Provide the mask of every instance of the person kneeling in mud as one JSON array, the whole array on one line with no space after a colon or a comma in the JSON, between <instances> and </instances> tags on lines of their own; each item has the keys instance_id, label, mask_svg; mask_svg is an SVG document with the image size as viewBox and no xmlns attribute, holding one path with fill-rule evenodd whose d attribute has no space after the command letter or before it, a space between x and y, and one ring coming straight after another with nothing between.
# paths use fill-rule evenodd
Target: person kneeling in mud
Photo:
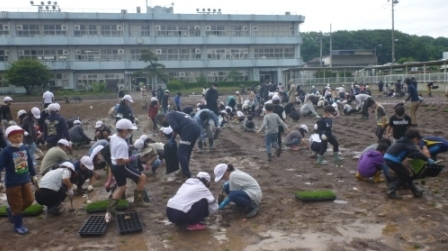
<instances>
[{"instance_id":1,"label":"person kneeling in mud","mask_svg":"<svg viewBox=\"0 0 448 251\"><path fill-rule=\"evenodd\" d=\"M322 142L319 135L317 130L318 128L317 124L315 124L313 128L314 130L309 139L311 152L310 157L316 157L322 146Z\"/></svg>"},{"instance_id":2,"label":"person kneeling in mud","mask_svg":"<svg viewBox=\"0 0 448 251\"><path fill-rule=\"evenodd\" d=\"M308 133L308 126L307 126L303 124L299 126L298 126L286 136L285 141L285 145L290 148L290 150L294 151L298 151L299 149L299 145L302 144L304 145L311 151L310 145L308 143L304 138L305 137L305 133Z\"/></svg>"},{"instance_id":3,"label":"person kneeling in mud","mask_svg":"<svg viewBox=\"0 0 448 251\"><path fill-rule=\"evenodd\" d=\"M389 147L384 156L385 162L388 167L393 170L397 177L397 180L391 183L387 192L387 197L393 199L402 199L402 197L397 195L396 192L398 189L404 185L408 185L413 194L417 198L422 197L423 193L423 190L420 190L412 181L411 175L402 163L408 156L426 161L431 165L435 164L434 160L430 159L418 150L417 145L421 139L420 133L416 130L409 130L405 132L404 138L398 140L390 147Z\"/></svg>"},{"instance_id":4,"label":"person kneeling in mud","mask_svg":"<svg viewBox=\"0 0 448 251\"><path fill-rule=\"evenodd\" d=\"M384 162L383 156L387 150L389 146L385 143L379 143L376 150L369 150L365 153L361 155L358 164L358 171L355 176L359 180L364 181L372 177L375 183L379 183L383 181L380 177L381 173L381 169L383 172L385 177L388 184L390 183L390 180L388 172L389 168Z\"/></svg>"},{"instance_id":5,"label":"person kneeling in mud","mask_svg":"<svg viewBox=\"0 0 448 251\"><path fill-rule=\"evenodd\" d=\"M222 179L228 181L223 184L223 190L228 196L219 206L219 210L223 210L228 203L233 202L238 206L243 208L247 208L248 212L245 217L251 218L257 215L259 211L258 205L260 204L262 197L262 192L260 187L258 183L252 176L233 167L233 165L221 163L217 165L214 169L215 179L215 183Z\"/></svg>"},{"instance_id":6,"label":"person kneeling in mud","mask_svg":"<svg viewBox=\"0 0 448 251\"><path fill-rule=\"evenodd\" d=\"M153 175L156 174L156 169L160 167L161 166L161 162L158 155L157 151L154 146L145 142L145 141L141 139L137 139L134 143L134 147L138 150L139 154L138 165L138 169L141 171L151 170Z\"/></svg>"},{"instance_id":7,"label":"person kneeling in mud","mask_svg":"<svg viewBox=\"0 0 448 251\"><path fill-rule=\"evenodd\" d=\"M253 117L250 115L249 115L246 120L244 124L244 126L243 130L249 132L254 132L255 130L255 122L253 121Z\"/></svg>"}]
</instances>

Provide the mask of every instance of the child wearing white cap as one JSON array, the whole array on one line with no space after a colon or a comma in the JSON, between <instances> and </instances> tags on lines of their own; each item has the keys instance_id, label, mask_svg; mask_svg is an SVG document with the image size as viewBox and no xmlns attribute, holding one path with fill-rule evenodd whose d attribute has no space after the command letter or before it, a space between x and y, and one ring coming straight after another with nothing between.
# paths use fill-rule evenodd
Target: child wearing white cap
<instances>
[{"instance_id":1,"label":"child wearing white cap","mask_svg":"<svg viewBox=\"0 0 448 251\"><path fill-rule=\"evenodd\" d=\"M168 200L166 211L166 213L168 220L178 226L186 226L188 230L192 231L199 230L203 230L207 228L205 224L201 224L205 218L210 216L218 211L218 204L215 198L209 189L211 179L209 174L205 172L199 172L196 177L187 179L178 190L174 197Z\"/></svg>"},{"instance_id":2,"label":"child wearing white cap","mask_svg":"<svg viewBox=\"0 0 448 251\"><path fill-rule=\"evenodd\" d=\"M35 107L33 107L26 115L21 122L20 125L25 131L26 132L24 138L23 142L28 148L31 157L34 162L35 159L34 154L36 150L36 145L37 137L38 137L35 125L40 117L40 112L39 108Z\"/></svg>"},{"instance_id":3,"label":"child wearing white cap","mask_svg":"<svg viewBox=\"0 0 448 251\"><path fill-rule=\"evenodd\" d=\"M85 133L80 121L79 120L75 120L74 122L74 126L69 130L69 134L70 138L74 145L74 147L79 147L83 145L88 145L94 139L90 139Z\"/></svg>"},{"instance_id":4,"label":"child wearing white cap","mask_svg":"<svg viewBox=\"0 0 448 251\"><path fill-rule=\"evenodd\" d=\"M95 127L95 135L94 139L95 141L103 139L108 139L112 134L111 130L110 129L107 125L105 125L103 121L100 120L96 122Z\"/></svg>"},{"instance_id":5,"label":"child wearing white cap","mask_svg":"<svg viewBox=\"0 0 448 251\"><path fill-rule=\"evenodd\" d=\"M0 116L3 127L3 130L6 130L9 125L9 121L11 121L13 120L11 112L10 105L11 105L13 100L11 97L8 96L4 98L4 103L0 108Z\"/></svg>"},{"instance_id":6,"label":"child wearing white cap","mask_svg":"<svg viewBox=\"0 0 448 251\"><path fill-rule=\"evenodd\" d=\"M251 218L257 215L259 211L258 205L260 204L262 197L262 191L257 181L253 177L246 173L235 168L234 168L232 164L226 164L222 163L217 165L214 169L215 179L215 183L222 179L228 181L223 184L223 190L228 196L219 206L220 211L230 202L234 202L238 206L248 209L248 214L247 212L246 217Z\"/></svg>"},{"instance_id":7,"label":"child wearing white cap","mask_svg":"<svg viewBox=\"0 0 448 251\"><path fill-rule=\"evenodd\" d=\"M62 139L57 142L57 145L49 149L45 154L40 166L40 174L43 175L49 171L55 166L56 166L65 161L66 161L70 160L66 152L70 151L70 144L67 140L63 139Z\"/></svg>"},{"instance_id":8,"label":"child wearing white cap","mask_svg":"<svg viewBox=\"0 0 448 251\"><path fill-rule=\"evenodd\" d=\"M137 139L134 143L134 147L138 150L139 154L139 164L138 166L141 171L151 169L152 173L156 175L156 171L161 165L161 161L159 158L158 153L154 146L145 142L145 141L141 139Z\"/></svg>"},{"instance_id":9,"label":"child wearing white cap","mask_svg":"<svg viewBox=\"0 0 448 251\"><path fill-rule=\"evenodd\" d=\"M71 177L70 179L71 183L75 184L77 186L78 190L78 191L82 191L82 187L87 179L90 179L90 182L87 188L88 193L89 192L93 191L93 185L95 181L97 176L94 171L94 167L92 159L88 156L83 156L80 160L74 163L75 171L76 175Z\"/></svg>"},{"instance_id":10,"label":"child wearing white cap","mask_svg":"<svg viewBox=\"0 0 448 251\"><path fill-rule=\"evenodd\" d=\"M60 139L64 139L69 140L70 138L66 119L59 114L60 109L60 105L57 103L53 103L48 106L47 110L48 110L50 115L45 119L43 131L44 131L43 137L46 142L48 148L55 146Z\"/></svg>"},{"instance_id":11,"label":"child wearing white cap","mask_svg":"<svg viewBox=\"0 0 448 251\"><path fill-rule=\"evenodd\" d=\"M5 168L5 178L6 196L9 206L6 210L8 215L9 221L14 224L14 231L17 233L22 235L28 233L28 229L24 228L22 221L23 219L22 212L33 203L34 199L30 182L32 181L37 185L37 179L36 174L31 156L29 155L27 147L22 145L24 130L18 126L10 126L5 130L5 135L10 142L10 145L3 149L0 156L0 174Z\"/></svg>"},{"instance_id":12,"label":"child wearing white cap","mask_svg":"<svg viewBox=\"0 0 448 251\"><path fill-rule=\"evenodd\" d=\"M315 124L313 128L314 130L309 139L310 144L310 148L312 152L313 153L309 156L311 157L315 157L320 150L322 145L321 142L321 140L317 130L318 128L317 124Z\"/></svg>"},{"instance_id":13,"label":"child wearing white cap","mask_svg":"<svg viewBox=\"0 0 448 251\"><path fill-rule=\"evenodd\" d=\"M307 126L303 124L299 126L298 126L286 136L285 141L285 145L290 148L290 150L294 151L298 151L299 149L299 145L302 144L306 146L307 148L311 150L309 145L307 141L304 139L305 135L305 133L308 133L308 126Z\"/></svg>"}]
</instances>

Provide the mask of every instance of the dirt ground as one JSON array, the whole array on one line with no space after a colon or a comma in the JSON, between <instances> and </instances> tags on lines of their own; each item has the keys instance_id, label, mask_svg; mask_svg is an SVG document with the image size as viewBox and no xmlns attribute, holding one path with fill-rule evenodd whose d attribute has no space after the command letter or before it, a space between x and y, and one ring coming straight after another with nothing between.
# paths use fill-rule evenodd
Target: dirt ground
<instances>
[{"instance_id":1,"label":"dirt ground","mask_svg":"<svg viewBox=\"0 0 448 251\"><path fill-rule=\"evenodd\" d=\"M365 147L376 141L374 115L367 121L360 120L361 115L342 116L334 120L334 132L341 146L341 153L345 159L340 167L334 166L331 149L326 155L329 165L321 167L314 166L316 159L309 159L307 151L286 152L279 158L269 163L265 152L260 150L264 145L263 135L243 132L240 124L232 124L225 128L216 143L217 151L200 154L194 151L191 163L191 172L206 171L213 175L213 167L220 162L232 163L258 180L263 192L259 215L252 219L245 219L244 214L232 206L208 219L208 231L191 232L175 227L166 220L165 211L167 200L174 195L180 185L172 181L172 177L163 175L163 168L158 169L158 177L149 177L146 187L150 191L151 205L150 209L137 209L144 226L143 233L120 236L114 222L109 223L106 234L102 237L92 238L80 237L77 233L89 216L84 209L86 198L79 196L74 199L75 212L56 217L44 214L23 219L30 232L27 236L19 236L12 231L12 226L6 218L0 219L0 250L124 250L301 250L448 250L448 205L446 184L448 173L444 170L439 177L419 181L419 186L425 190L423 198L413 198L410 190L400 190L399 194L404 195L402 202L385 199L386 185L357 181L355 177L357 160L353 158ZM438 135L447 137L448 107L445 97L441 95L427 99L418 111L419 129L423 135ZM117 100L103 101L84 101L80 103L63 104L61 114L68 118L79 115L83 120L84 129L93 136L95 120L102 119L112 126L114 120L108 117L107 113ZM293 192L297 190L324 189L336 191L337 202L303 203L294 197ZM132 107L140 122L140 129L135 134L149 133L150 122L137 100ZM102 178L97 183L90 199L94 201L108 198L103 186L107 176L104 171L98 171ZM390 117L393 105L401 100L393 98L374 98L384 103ZM21 108L29 109L38 103L13 103L12 108L14 115ZM311 129L317 119L303 118L297 123L288 120L287 125L306 124ZM196 104L200 97L183 98L183 104ZM211 189L217 197L220 192L221 183L213 183ZM73 158L78 158L87 152L87 148L73 152ZM127 195L131 196L134 185L129 182ZM65 201L64 207L70 210L70 201ZM4 195L0 199L0 204L5 204ZM441 159L448 157L442 154Z\"/></svg>"}]
</instances>

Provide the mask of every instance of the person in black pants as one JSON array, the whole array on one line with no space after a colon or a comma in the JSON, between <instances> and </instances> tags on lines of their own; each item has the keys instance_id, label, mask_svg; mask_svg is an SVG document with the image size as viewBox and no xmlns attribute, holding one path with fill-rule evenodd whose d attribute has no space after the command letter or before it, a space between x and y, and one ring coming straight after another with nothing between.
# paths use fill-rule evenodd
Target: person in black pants
<instances>
[{"instance_id":1,"label":"person in black pants","mask_svg":"<svg viewBox=\"0 0 448 251\"><path fill-rule=\"evenodd\" d=\"M336 111L334 107L329 105L324 108L324 114L321 119L317 120L317 131L319 135L322 142L320 150L318 154L318 164L323 165L328 163L323 160L323 156L326 152L328 143L330 143L333 147L333 154L334 160L338 162L343 160L339 155L339 146L338 142L332 132L332 119L333 115Z\"/></svg>"},{"instance_id":2,"label":"person in black pants","mask_svg":"<svg viewBox=\"0 0 448 251\"><path fill-rule=\"evenodd\" d=\"M158 114L156 117L156 121L159 125L163 125L166 121L170 125L173 131L172 136L169 142L170 145L176 145L175 137L179 134L181 138L177 150L177 154L178 160L180 164L184 178L191 178L191 174L189 168L189 164L191 156L191 153L197 140L199 137L201 132L201 128L196 121L187 114L180 112L175 111L171 111L166 114Z\"/></svg>"},{"instance_id":3,"label":"person in black pants","mask_svg":"<svg viewBox=\"0 0 448 251\"><path fill-rule=\"evenodd\" d=\"M375 104L376 103L370 96L363 104L362 110L361 114L362 112L362 119L368 119L369 117L369 111L368 113L369 108Z\"/></svg>"},{"instance_id":4,"label":"person in black pants","mask_svg":"<svg viewBox=\"0 0 448 251\"><path fill-rule=\"evenodd\" d=\"M404 185L408 185L413 194L417 198L423 196L423 191L418 188L412 181L412 178L409 172L402 163L408 156L426 161L427 161L429 165L434 165L434 160L425 156L417 147L417 145L421 139L420 133L416 130L410 130L406 131L404 138L396 141L393 145L389 147L384 156L385 163L389 168L393 170L398 178L396 181L391 183L387 192L387 197L393 199L401 199L402 197L397 195L396 192L398 189Z\"/></svg>"},{"instance_id":5,"label":"person in black pants","mask_svg":"<svg viewBox=\"0 0 448 251\"><path fill-rule=\"evenodd\" d=\"M217 115L219 114L218 111L218 105L217 100L218 102L219 95L216 88L216 84L212 84L211 88L208 89L205 95L206 103L207 103L205 107L212 111Z\"/></svg>"}]
</instances>

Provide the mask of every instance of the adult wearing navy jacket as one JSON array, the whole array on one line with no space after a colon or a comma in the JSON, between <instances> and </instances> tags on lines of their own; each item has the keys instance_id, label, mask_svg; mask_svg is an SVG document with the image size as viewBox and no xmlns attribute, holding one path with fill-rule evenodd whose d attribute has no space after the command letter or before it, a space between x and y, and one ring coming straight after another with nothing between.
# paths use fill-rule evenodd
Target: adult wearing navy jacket
<instances>
[{"instance_id":1,"label":"adult wearing navy jacket","mask_svg":"<svg viewBox=\"0 0 448 251\"><path fill-rule=\"evenodd\" d=\"M177 151L177 155L181 168L184 178L191 178L191 174L189 168L189 162L191 157L191 153L196 142L199 137L201 132L201 128L196 121L189 116L189 115L182 112L175 111L171 111L166 114L158 114L156 117L156 121L159 125L163 125L165 123L169 124L173 130L172 136L169 142L171 146L176 144L175 138L179 134L181 138Z\"/></svg>"},{"instance_id":2,"label":"adult wearing navy jacket","mask_svg":"<svg viewBox=\"0 0 448 251\"><path fill-rule=\"evenodd\" d=\"M417 127L418 126L416 113L421 102L420 101L417 90L414 84L413 85L411 79L407 78L404 81L404 82L407 86L408 92L409 94L405 101L411 100L410 111L411 122L411 126Z\"/></svg>"},{"instance_id":3,"label":"adult wearing navy jacket","mask_svg":"<svg viewBox=\"0 0 448 251\"><path fill-rule=\"evenodd\" d=\"M48 149L52 147L57 145L57 142L61 139L65 139L70 142L70 139L66 120L59 113L60 109L60 105L57 103L53 103L48 106L47 109L50 115L45 119L44 124L44 141L46 141L47 147Z\"/></svg>"}]
</instances>

